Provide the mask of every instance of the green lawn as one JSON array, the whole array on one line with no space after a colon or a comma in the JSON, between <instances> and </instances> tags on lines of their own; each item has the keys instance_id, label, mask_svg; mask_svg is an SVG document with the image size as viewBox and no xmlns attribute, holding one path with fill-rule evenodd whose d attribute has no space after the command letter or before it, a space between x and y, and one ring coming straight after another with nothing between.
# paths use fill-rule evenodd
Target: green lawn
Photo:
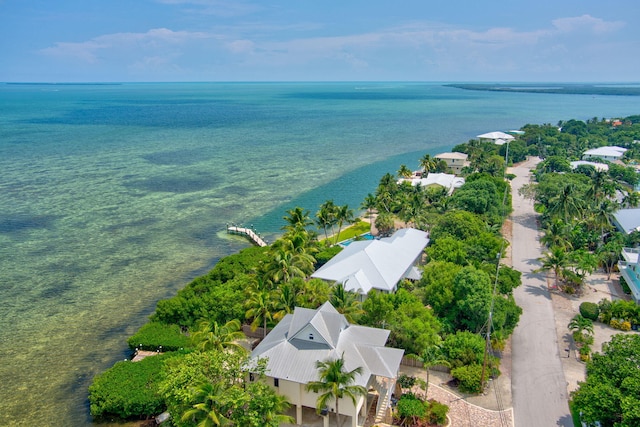
<instances>
[{"instance_id":1,"label":"green lawn","mask_svg":"<svg viewBox=\"0 0 640 427\"><path fill-rule=\"evenodd\" d=\"M347 228L343 229L340 233L337 241L340 242L354 237L368 232L370 231L370 223L366 221L358 221ZM329 238L331 242L335 241L335 237L330 236Z\"/></svg>"}]
</instances>

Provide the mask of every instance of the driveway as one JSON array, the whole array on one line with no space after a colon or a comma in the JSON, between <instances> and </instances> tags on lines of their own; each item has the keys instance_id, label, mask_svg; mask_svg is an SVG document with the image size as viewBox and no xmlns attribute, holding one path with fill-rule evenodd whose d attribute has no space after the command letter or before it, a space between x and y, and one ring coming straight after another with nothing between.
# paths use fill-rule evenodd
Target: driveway
<instances>
[{"instance_id":1,"label":"driveway","mask_svg":"<svg viewBox=\"0 0 640 427\"><path fill-rule=\"evenodd\" d=\"M532 202L521 197L518 193L518 189L529 181L529 172L540 160L533 158L511 170L517 176L512 182L513 195L512 232L512 257L513 267L523 273L522 279L523 284L514 291L515 301L524 309L519 323L512 337L512 391L515 425L519 427L562 426L569 427L573 425L568 405L567 383L563 372L556 331L556 325L551 297L545 279L545 273L533 273L540 265L538 259L541 255L536 218Z\"/></svg>"}]
</instances>

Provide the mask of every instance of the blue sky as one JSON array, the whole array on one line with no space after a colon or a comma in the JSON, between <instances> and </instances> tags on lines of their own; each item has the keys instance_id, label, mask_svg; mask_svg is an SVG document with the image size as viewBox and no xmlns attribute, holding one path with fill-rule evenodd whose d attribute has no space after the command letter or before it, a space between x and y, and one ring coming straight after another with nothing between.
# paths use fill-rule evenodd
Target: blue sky
<instances>
[{"instance_id":1,"label":"blue sky","mask_svg":"<svg viewBox=\"0 0 640 427\"><path fill-rule=\"evenodd\" d=\"M484 0L339 0L253 0L0 0L0 81L23 82L194 81L458 81L521 82L525 81L626 82L640 80L640 1L636 0Z\"/></svg>"}]
</instances>

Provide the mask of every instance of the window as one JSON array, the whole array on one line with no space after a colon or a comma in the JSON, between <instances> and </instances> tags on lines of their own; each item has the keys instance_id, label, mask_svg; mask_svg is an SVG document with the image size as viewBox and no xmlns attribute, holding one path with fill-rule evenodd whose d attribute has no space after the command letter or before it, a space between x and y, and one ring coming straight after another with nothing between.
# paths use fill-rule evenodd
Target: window
<instances>
[{"instance_id":1,"label":"window","mask_svg":"<svg viewBox=\"0 0 640 427\"><path fill-rule=\"evenodd\" d=\"M279 387L279 380L278 378L274 378L274 385L275 387Z\"/></svg>"},{"instance_id":2,"label":"window","mask_svg":"<svg viewBox=\"0 0 640 427\"><path fill-rule=\"evenodd\" d=\"M313 333L309 333L308 339L310 340L314 340L314 336Z\"/></svg>"}]
</instances>

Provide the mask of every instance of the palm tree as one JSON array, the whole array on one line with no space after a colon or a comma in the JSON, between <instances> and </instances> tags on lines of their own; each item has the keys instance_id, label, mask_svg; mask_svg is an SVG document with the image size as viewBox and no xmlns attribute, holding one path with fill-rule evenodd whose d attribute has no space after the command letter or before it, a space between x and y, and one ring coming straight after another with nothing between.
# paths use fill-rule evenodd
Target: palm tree
<instances>
[{"instance_id":1,"label":"palm tree","mask_svg":"<svg viewBox=\"0 0 640 427\"><path fill-rule=\"evenodd\" d=\"M420 165L423 169L424 174L426 174L431 171L435 169L437 164L437 159L433 158L428 154L425 154L420 160Z\"/></svg>"},{"instance_id":2,"label":"palm tree","mask_svg":"<svg viewBox=\"0 0 640 427\"><path fill-rule=\"evenodd\" d=\"M559 194L549 200L549 207L547 213L551 216L558 216L566 222L568 222L573 219L580 216L580 215L584 209L584 202L580 197L574 183L569 183L564 186Z\"/></svg>"},{"instance_id":3,"label":"palm tree","mask_svg":"<svg viewBox=\"0 0 640 427\"><path fill-rule=\"evenodd\" d=\"M354 211L349 208L347 204L338 207L336 213L336 218L338 222L338 233L336 234L335 243L339 242L338 241L341 230L344 223L351 224L354 219Z\"/></svg>"},{"instance_id":4,"label":"palm tree","mask_svg":"<svg viewBox=\"0 0 640 427\"><path fill-rule=\"evenodd\" d=\"M267 331L267 322L273 318L272 311L273 305L270 293L266 290L253 290L245 304L246 311L245 316L248 319L253 319L251 326L252 331L255 331L260 323L262 322L263 326L263 338L266 337Z\"/></svg>"},{"instance_id":5,"label":"palm tree","mask_svg":"<svg viewBox=\"0 0 640 427\"><path fill-rule=\"evenodd\" d=\"M197 427L209 427L230 425L231 421L225 416L227 405L224 399L226 388L220 383L217 384L205 383L195 388L194 398L196 403L182 415L181 420L185 422L190 421L197 422Z\"/></svg>"},{"instance_id":6,"label":"palm tree","mask_svg":"<svg viewBox=\"0 0 640 427\"><path fill-rule=\"evenodd\" d=\"M571 320L568 325L568 327L572 332L576 333L581 334L586 331L588 333L592 335L594 331L593 328L593 320L586 318L579 314L576 314Z\"/></svg>"},{"instance_id":7,"label":"palm tree","mask_svg":"<svg viewBox=\"0 0 640 427\"><path fill-rule=\"evenodd\" d=\"M411 177L413 174L413 172L404 164L402 164L399 169L397 173L399 178L403 178L407 179Z\"/></svg>"},{"instance_id":8,"label":"palm tree","mask_svg":"<svg viewBox=\"0 0 640 427\"><path fill-rule=\"evenodd\" d=\"M368 217L371 218L373 211L377 207L377 203L376 199L374 195L370 193L369 192L362 203L361 202L360 208L368 211Z\"/></svg>"},{"instance_id":9,"label":"palm tree","mask_svg":"<svg viewBox=\"0 0 640 427\"><path fill-rule=\"evenodd\" d=\"M288 314L293 313L296 303L296 291L295 286L291 283L294 281L284 284L274 291L273 299L275 312L272 317L278 321L283 319Z\"/></svg>"},{"instance_id":10,"label":"palm tree","mask_svg":"<svg viewBox=\"0 0 640 427\"><path fill-rule=\"evenodd\" d=\"M291 405L285 396L274 393L269 394L269 404L262 407L263 411L261 411L260 416L262 417L263 425L267 427L277 427L283 424L294 424L295 420L293 417L283 414Z\"/></svg>"},{"instance_id":11,"label":"palm tree","mask_svg":"<svg viewBox=\"0 0 640 427\"><path fill-rule=\"evenodd\" d=\"M283 244L282 246L278 246L273 248L271 260L265 265L264 276L267 281L273 284L286 283L295 277L299 277L304 278L313 271L315 260L313 256L303 251L296 251L294 247L290 245Z\"/></svg>"},{"instance_id":12,"label":"palm tree","mask_svg":"<svg viewBox=\"0 0 640 427\"><path fill-rule=\"evenodd\" d=\"M544 230L544 234L541 238L540 241L548 247L561 247L567 249L571 249L571 244L569 238L569 234L571 230L571 225L559 218L553 218Z\"/></svg>"},{"instance_id":13,"label":"palm tree","mask_svg":"<svg viewBox=\"0 0 640 427\"><path fill-rule=\"evenodd\" d=\"M351 291L346 291L343 284L339 283L332 288L329 300L334 307L339 313L343 314L350 323L355 323L355 319L364 312L361 307L360 303L357 299L357 295Z\"/></svg>"},{"instance_id":14,"label":"palm tree","mask_svg":"<svg viewBox=\"0 0 640 427\"><path fill-rule=\"evenodd\" d=\"M296 207L286 211L287 215L282 218L287 222L287 225L283 226L282 229L291 230L301 229L305 229L309 225L313 224L313 221L309 218L310 212L300 207Z\"/></svg>"},{"instance_id":15,"label":"palm tree","mask_svg":"<svg viewBox=\"0 0 640 427\"><path fill-rule=\"evenodd\" d=\"M622 206L625 208L634 208L639 206L640 204L640 192L636 191L627 191L622 201Z\"/></svg>"},{"instance_id":16,"label":"palm tree","mask_svg":"<svg viewBox=\"0 0 640 427\"><path fill-rule=\"evenodd\" d=\"M450 363L446 358L440 346L434 344L426 347L423 351L420 356L412 356L423 364L423 367L426 371L426 387L428 390L430 368L434 366L440 365L450 367ZM427 394L427 390L425 390L425 397Z\"/></svg>"},{"instance_id":17,"label":"palm tree","mask_svg":"<svg viewBox=\"0 0 640 427\"><path fill-rule=\"evenodd\" d=\"M350 398L355 406L357 397L366 395L367 391L363 386L352 384L355 382L356 376L362 373L362 367L358 367L350 371L345 371L345 366L344 355L335 360L317 361L316 366L319 376L319 381L315 381L309 382L306 386L306 390L321 393L318 398L316 404L316 409L319 413L330 401L335 400L336 417L337 425L341 427L339 408L339 399L346 397Z\"/></svg>"},{"instance_id":18,"label":"palm tree","mask_svg":"<svg viewBox=\"0 0 640 427\"><path fill-rule=\"evenodd\" d=\"M320 205L320 208L316 216L318 218L317 223L321 222L320 221L320 217L322 217L322 222L321 226L326 227L331 227L332 235L335 234L334 227L337 222L336 213L337 207L332 200L328 200ZM327 231L325 227L325 236L328 240Z\"/></svg>"},{"instance_id":19,"label":"palm tree","mask_svg":"<svg viewBox=\"0 0 640 427\"><path fill-rule=\"evenodd\" d=\"M534 271L553 271L555 279L555 288L559 287L558 286L558 280L563 270L569 263L569 259L564 249L560 247L554 246L547 251L542 258L538 258L542 265L540 268Z\"/></svg>"},{"instance_id":20,"label":"palm tree","mask_svg":"<svg viewBox=\"0 0 640 427\"><path fill-rule=\"evenodd\" d=\"M330 291L329 285L325 281L318 279L312 279L303 283L305 284L299 291L296 296L296 306L315 309L316 308L329 299Z\"/></svg>"},{"instance_id":21,"label":"palm tree","mask_svg":"<svg viewBox=\"0 0 640 427\"><path fill-rule=\"evenodd\" d=\"M221 326L215 321L202 320L198 322L198 329L192 334L191 338L196 347L202 351L217 350L221 350L229 348L241 351L246 350L236 341L245 337L241 330L241 324L239 320L234 319Z\"/></svg>"}]
</instances>

